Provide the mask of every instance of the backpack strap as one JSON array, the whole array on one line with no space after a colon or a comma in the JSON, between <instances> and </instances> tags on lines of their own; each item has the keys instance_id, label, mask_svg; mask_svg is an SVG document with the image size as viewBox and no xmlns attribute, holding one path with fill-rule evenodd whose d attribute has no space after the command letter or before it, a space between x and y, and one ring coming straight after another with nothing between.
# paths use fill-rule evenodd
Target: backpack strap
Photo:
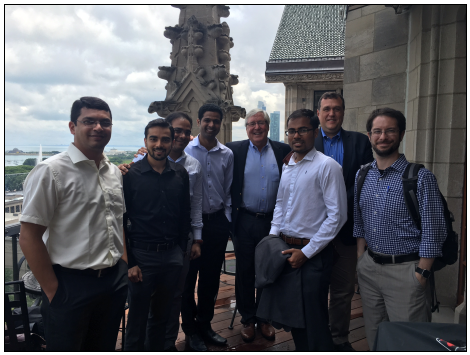
<instances>
[{"instance_id":1,"label":"backpack strap","mask_svg":"<svg viewBox=\"0 0 470 355\"><path fill-rule=\"evenodd\" d=\"M417 198L417 187L418 173L421 168L424 168L424 165L420 164L413 163L409 163L406 168L402 176L403 192L405 203L410 215L418 229L421 229L421 218L419 212L419 206Z\"/></svg>"},{"instance_id":2,"label":"backpack strap","mask_svg":"<svg viewBox=\"0 0 470 355\"><path fill-rule=\"evenodd\" d=\"M362 188L367 174L371 167L372 163L371 161L370 163L363 165L361 165L357 179L357 184L356 188L357 200L358 207L359 207L360 197Z\"/></svg>"}]
</instances>

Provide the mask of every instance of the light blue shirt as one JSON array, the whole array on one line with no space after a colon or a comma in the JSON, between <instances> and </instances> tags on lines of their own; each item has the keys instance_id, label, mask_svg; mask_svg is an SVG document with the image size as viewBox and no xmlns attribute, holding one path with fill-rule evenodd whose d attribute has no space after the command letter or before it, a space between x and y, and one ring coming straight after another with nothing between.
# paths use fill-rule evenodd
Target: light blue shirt
<instances>
[{"instance_id":1,"label":"light blue shirt","mask_svg":"<svg viewBox=\"0 0 470 355\"><path fill-rule=\"evenodd\" d=\"M269 142L263 148L260 153L258 149L250 140L246 161L244 176L244 183L242 195L243 199L242 207L254 213L265 213L272 212L275 206L277 193L280 180L279 168L272 148Z\"/></svg>"},{"instance_id":2,"label":"light blue shirt","mask_svg":"<svg viewBox=\"0 0 470 355\"><path fill-rule=\"evenodd\" d=\"M216 146L209 151L205 147L201 145L198 136L191 141L185 149L186 153L197 159L201 164L203 175L203 189L202 210L203 214L207 214L214 213L225 208L225 215L231 223L231 197L230 190L233 178L233 152L218 141Z\"/></svg>"},{"instance_id":3,"label":"light blue shirt","mask_svg":"<svg viewBox=\"0 0 470 355\"><path fill-rule=\"evenodd\" d=\"M194 239L198 240L202 238L202 229L203 225L202 218L202 183L203 181L201 165L198 160L187 154L183 151L181 156L175 161L168 155L168 160L181 165L186 169L189 175L190 185L191 220L191 223ZM132 160L133 162L137 162L145 157L145 155L140 155Z\"/></svg>"},{"instance_id":4,"label":"light blue shirt","mask_svg":"<svg viewBox=\"0 0 470 355\"><path fill-rule=\"evenodd\" d=\"M343 166L343 162L344 150L342 139L340 134L341 130L332 138L329 138L321 128L321 133L323 137L324 154L332 158L342 166Z\"/></svg>"}]
</instances>

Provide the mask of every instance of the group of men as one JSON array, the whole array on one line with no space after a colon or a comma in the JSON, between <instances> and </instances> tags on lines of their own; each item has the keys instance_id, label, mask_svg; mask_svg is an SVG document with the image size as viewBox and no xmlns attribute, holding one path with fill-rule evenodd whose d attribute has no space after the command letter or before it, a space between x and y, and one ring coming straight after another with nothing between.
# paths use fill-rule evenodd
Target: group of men
<instances>
[{"instance_id":1,"label":"group of men","mask_svg":"<svg viewBox=\"0 0 470 355\"><path fill-rule=\"evenodd\" d=\"M102 152L111 137L112 117L108 104L98 98L84 97L73 103L69 128L75 139L67 150L36 165L25 182L20 246L43 291L43 312L48 350L113 350L126 297L130 305L124 350L175 351L181 313L182 327L190 347L197 351L207 351L206 342L223 346L228 341L210 328L227 241L231 234L236 256L235 288L237 307L241 315L241 336L246 343L255 340L257 327L265 339L274 340L275 331L269 320L257 315L264 289L255 289L255 250L259 242L268 235L282 238L289 247L281 253L288 255L286 267L300 274L300 290L287 290L276 306L289 311L289 292L300 294L303 301L299 308L306 323L302 328L291 327L294 343L298 351L354 351L348 339L351 302L355 290L356 268L361 292L367 338L372 350L378 324L383 321L430 321L429 289L426 280L435 257L439 257L446 232L439 190L434 175L426 169L419 170L417 199L420 207L421 226L415 226L406 208L401 187L401 176L408 162L398 151L406 126L404 114L392 109L376 109L367 120L367 135L342 129L345 107L343 96L329 91L320 98L317 113L303 108L294 112L287 118L286 131L289 145L268 140L269 116L265 111L254 109L247 113L245 123L248 139L223 145L216 138L224 118L223 111L216 105L206 104L199 109L197 122L201 133L191 141L192 118L182 112L171 113L166 119L152 119L145 128L145 148L134 164L115 167ZM358 169L372 161L358 199L356 183ZM194 298L197 280L197 304Z\"/></svg>"}]
</instances>

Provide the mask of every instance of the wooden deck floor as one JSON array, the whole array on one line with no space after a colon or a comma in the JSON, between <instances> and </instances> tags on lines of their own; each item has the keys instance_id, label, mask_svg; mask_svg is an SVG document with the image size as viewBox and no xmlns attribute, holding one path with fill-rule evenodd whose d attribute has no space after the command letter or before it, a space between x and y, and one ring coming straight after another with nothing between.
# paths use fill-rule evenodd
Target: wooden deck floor
<instances>
[{"instance_id":1,"label":"wooden deck floor","mask_svg":"<svg viewBox=\"0 0 470 355\"><path fill-rule=\"evenodd\" d=\"M235 306L235 283L234 276L225 275L221 275L220 286L215 308L215 313L212 322L212 327L214 331L227 339L227 345L222 347L208 344L208 351L292 351L296 349L290 332L286 332L282 330L277 330L275 340L271 341L265 340L259 332L258 332L254 341L250 343L245 343L240 336L240 331L242 326L240 322L241 317L237 311L233 330L228 329L232 318ZM369 349L366 338L362 313L362 306L360 295L355 294L352 301L350 331L349 338L355 351L368 351ZM180 326L180 331L177 339L176 346L179 351L190 351L186 344L184 335ZM116 345L116 350L121 350L122 346L121 337L121 332Z\"/></svg>"}]
</instances>

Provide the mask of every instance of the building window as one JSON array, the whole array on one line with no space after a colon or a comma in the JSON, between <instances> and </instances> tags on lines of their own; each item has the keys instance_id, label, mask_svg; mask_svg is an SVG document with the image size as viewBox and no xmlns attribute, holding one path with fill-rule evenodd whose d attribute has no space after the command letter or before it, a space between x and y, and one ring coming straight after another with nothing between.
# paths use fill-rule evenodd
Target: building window
<instances>
[{"instance_id":1,"label":"building window","mask_svg":"<svg viewBox=\"0 0 470 355\"><path fill-rule=\"evenodd\" d=\"M5 209L5 213L9 213L9 207L6 207Z\"/></svg>"},{"instance_id":2,"label":"building window","mask_svg":"<svg viewBox=\"0 0 470 355\"><path fill-rule=\"evenodd\" d=\"M20 212L20 208L19 207L21 206L17 205L16 208L16 212Z\"/></svg>"},{"instance_id":3,"label":"building window","mask_svg":"<svg viewBox=\"0 0 470 355\"><path fill-rule=\"evenodd\" d=\"M314 110L315 114L317 114L318 106L318 102L320 98L323 94L327 92L331 91L333 90L328 90L324 91L314 91Z\"/></svg>"}]
</instances>

